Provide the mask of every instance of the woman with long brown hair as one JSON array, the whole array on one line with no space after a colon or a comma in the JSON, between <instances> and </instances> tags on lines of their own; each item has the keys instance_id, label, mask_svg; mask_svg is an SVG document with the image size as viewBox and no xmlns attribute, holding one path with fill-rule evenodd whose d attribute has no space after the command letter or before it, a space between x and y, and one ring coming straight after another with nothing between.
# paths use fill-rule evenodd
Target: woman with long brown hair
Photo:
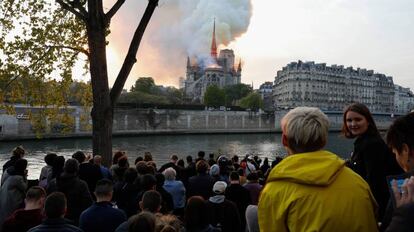
<instances>
[{"instance_id":1,"label":"woman with long brown hair","mask_svg":"<svg viewBox=\"0 0 414 232\"><path fill-rule=\"evenodd\" d=\"M389 198L389 192L386 180L386 176L390 175L399 174L403 172L396 161L394 156L385 143L380 134L377 128L374 120L368 108L364 105L360 103L353 103L346 108L343 117L343 121L342 132L345 137L350 138L355 138L354 145L354 149L350 159L349 166L363 178L367 181L376 200L379 206L379 221L383 221L382 220Z\"/></svg>"}]
</instances>

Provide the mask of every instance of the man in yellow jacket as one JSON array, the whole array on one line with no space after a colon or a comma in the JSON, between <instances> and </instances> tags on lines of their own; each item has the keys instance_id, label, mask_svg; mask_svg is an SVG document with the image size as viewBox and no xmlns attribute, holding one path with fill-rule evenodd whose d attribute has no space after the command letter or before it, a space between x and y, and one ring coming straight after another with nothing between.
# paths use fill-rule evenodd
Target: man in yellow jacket
<instances>
[{"instance_id":1,"label":"man in yellow jacket","mask_svg":"<svg viewBox=\"0 0 414 232\"><path fill-rule=\"evenodd\" d=\"M306 107L297 107L284 116L281 122L282 130L282 142L288 152L288 156L273 169L261 194L258 207L258 215L260 231L264 232L305 231L347 232L362 231L366 232L377 231L377 225L375 217L377 205L368 185L360 176L345 166L345 162L334 154L328 151L322 150L327 141L329 121L326 115L316 108Z\"/></svg>"}]
</instances>

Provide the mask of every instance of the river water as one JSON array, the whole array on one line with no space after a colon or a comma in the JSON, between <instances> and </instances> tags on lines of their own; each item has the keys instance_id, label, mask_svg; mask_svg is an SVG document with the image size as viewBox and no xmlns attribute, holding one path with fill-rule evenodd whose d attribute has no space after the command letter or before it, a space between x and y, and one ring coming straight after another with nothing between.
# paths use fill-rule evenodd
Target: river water
<instances>
[{"instance_id":1,"label":"river water","mask_svg":"<svg viewBox=\"0 0 414 232\"><path fill-rule=\"evenodd\" d=\"M141 155L146 151L150 151L158 166L168 161L170 155L175 154L180 158L184 159L188 155L196 156L199 150L205 151L207 158L209 153L222 154L227 154L229 158L234 155L243 156L246 154L252 154L257 155L262 158L267 157L272 160L277 156L284 156L286 152L281 143L281 134L268 133L270 134L231 134L187 135L160 135L125 137L117 137L113 138L113 151L121 150L126 152L130 160L130 164L134 162L135 158ZM69 159L76 150L81 150L88 154L92 150L90 138L77 138L75 139L32 140L26 141L0 142L0 172L1 174L3 164L9 159L12 149L20 144L26 149L27 153L25 157L28 161L29 180L38 178L41 168L45 165L44 160L44 155L49 152L54 152ZM341 137L339 133L330 133L326 149L331 151L346 159L348 159L353 148L353 141L345 138Z\"/></svg>"}]
</instances>

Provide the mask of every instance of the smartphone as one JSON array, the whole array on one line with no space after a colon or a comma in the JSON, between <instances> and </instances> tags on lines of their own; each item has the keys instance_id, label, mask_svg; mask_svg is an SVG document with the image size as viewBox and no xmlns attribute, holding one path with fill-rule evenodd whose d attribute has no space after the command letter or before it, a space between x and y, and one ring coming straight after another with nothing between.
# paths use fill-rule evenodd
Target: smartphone
<instances>
[{"instance_id":1,"label":"smartphone","mask_svg":"<svg viewBox=\"0 0 414 232\"><path fill-rule=\"evenodd\" d=\"M390 198L394 207L396 207L396 202L394 193L392 188L394 179L397 183L398 189L401 194L402 188L402 186L405 180L406 179L411 177L414 173L410 172L411 173L406 173L399 175L397 175L387 176L387 181L388 187L390 194Z\"/></svg>"}]
</instances>

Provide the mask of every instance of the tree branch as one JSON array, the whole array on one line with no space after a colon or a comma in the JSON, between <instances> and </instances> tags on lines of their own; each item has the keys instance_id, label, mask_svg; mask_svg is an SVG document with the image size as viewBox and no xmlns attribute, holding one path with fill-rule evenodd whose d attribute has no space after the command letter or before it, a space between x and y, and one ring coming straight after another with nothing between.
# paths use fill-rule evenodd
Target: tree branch
<instances>
[{"instance_id":1,"label":"tree branch","mask_svg":"<svg viewBox=\"0 0 414 232\"><path fill-rule=\"evenodd\" d=\"M56 48L67 49L83 53L84 54L89 57L89 53L86 49L73 47L69 46L57 45L45 45L46 48L54 49Z\"/></svg>"},{"instance_id":2,"label":"tree branch","mask_svg":"<svg viewBox=\"0 0 414 232\"><path fill-rule=\"evenodd\" d=\"M56 2L60 4L62 8L72 13L77 17L85 22L86 22L87 18L86 10L79 12L74 9L76 8L69 5L62 0L56 0Z\"/></svg>"},{"instance_id":3,"label":"tree branch","mask_svg":"<svg viewBox=\"0 0 414 232\"><path fill-rule=\"evenodd\" d=\"M105 19L109 25L109 22L111 19L117 12L123 4L124 4L125 0L117 0L117 1L113 6L105 15Z\"/></svg>"},{"instance_id":4,"label":"tree branch","mask_svg":"<svg viewBox=\"0 0 414 232\"><path fill-rule=\"evenodd\" d=\"M121 93L125 83L133 66L137 62L136 56L140 43L146 28L148 24L155 9L158 5L159 0L149 0L147 7L134 34L129 48L123 64L113 86L110 93L111 104L114 105Z\"/></svg>"}]
</instances>

